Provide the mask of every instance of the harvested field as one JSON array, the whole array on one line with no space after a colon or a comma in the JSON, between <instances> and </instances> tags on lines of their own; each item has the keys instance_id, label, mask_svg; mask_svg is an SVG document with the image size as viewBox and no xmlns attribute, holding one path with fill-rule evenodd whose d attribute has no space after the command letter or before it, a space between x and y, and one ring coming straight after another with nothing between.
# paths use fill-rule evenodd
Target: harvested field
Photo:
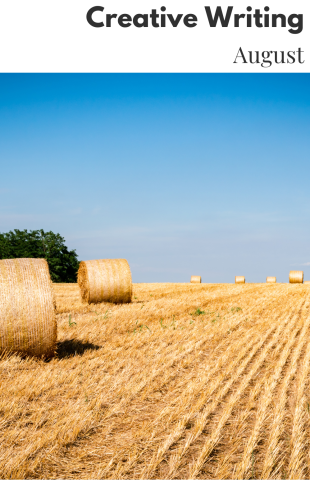
<instances>
[{"instance_id":1,"label":"harvested field","mask_svg":"<svg viewBox=\"0 0 310 480\"><path fill-rule=\"evenodd\" d=\"M21 359L17 356L3 357L0 362L1 393L0 406L0 478L152 479L195 478L233 479L254 478L310 478L309 434L310 428L310 288L301 284L133 284L133 303L121 305L102 304L85 305L80 302L78 285L54 284L57 304L58 336L58 352L56 357L48 361L37 359Z\"/></svg>"}]
</instances>

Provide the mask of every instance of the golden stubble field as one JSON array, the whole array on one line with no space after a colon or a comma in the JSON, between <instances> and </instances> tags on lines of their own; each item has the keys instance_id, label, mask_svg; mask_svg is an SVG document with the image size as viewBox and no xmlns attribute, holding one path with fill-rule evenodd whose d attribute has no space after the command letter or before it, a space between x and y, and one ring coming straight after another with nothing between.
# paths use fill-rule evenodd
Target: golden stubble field
<instances>
[{"instance_id":1,"label":"golden stubble field","mask_svg":"<svg viewBox=\"0 0 310 480\"><path fill-rule=\"evenodd\" d=\"M15 355L0 359L1 396L0 403L0 478L153 479L194 478L238 479L251 478L285 478L298 479L310 477L310 395L309 384L310 362L310 286L282 284L248 284L244 285L218 284L134 284L133 289L133 304L117 306L106 304L85 306L80 302L77 284L54 284L57 304L58 336L58 355L50 361L22 359Z\"/></svg>"}]
</instances>

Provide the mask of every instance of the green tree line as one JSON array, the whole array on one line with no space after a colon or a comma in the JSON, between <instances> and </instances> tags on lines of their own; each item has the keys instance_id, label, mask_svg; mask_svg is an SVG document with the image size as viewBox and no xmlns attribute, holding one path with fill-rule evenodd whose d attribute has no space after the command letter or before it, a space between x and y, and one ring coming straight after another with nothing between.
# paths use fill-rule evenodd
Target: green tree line
<instances>
[{"instance_id":1,"label":"green tree line","mask_svg":"<svg viewBox=\"0 0 310 480\"><path fill-rule=\"evenodd\" d=\"M48 262L51 278L53 282L76 282L79 263L75 250L69 250L65 244L65 240L60 234L56 234L51 231L47 232L43 230L21 230L15 229L6 233L0 233L0 259L29 258L44 258Z\"/></svg>"}]
</instances>

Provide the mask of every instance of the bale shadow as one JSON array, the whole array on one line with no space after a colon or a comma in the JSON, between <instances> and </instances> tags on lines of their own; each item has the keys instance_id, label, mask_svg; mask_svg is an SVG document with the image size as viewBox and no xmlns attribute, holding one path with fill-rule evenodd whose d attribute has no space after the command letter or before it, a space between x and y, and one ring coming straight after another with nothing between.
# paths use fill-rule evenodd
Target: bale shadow
<instances>
[{"instance_id":1,"label":"bale shadow","mask_svg":"<svg viewBox=\"0 0 310 480\"><path fill-rule=\"evenodd\" d=\"M77 339L73 339L67 340L57 342L56 358L57 357L61 359L70 357L76 355L81 356L88 351L93 350L97 350L101 348L100 346L88 342L84 342Z\"/></svg>"}]
</instances>

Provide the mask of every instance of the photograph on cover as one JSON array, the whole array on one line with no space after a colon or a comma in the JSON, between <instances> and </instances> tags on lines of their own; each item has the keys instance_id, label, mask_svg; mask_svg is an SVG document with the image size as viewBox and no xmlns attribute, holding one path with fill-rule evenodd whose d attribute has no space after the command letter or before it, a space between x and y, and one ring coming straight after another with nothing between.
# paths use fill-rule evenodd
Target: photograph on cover
<instances>
[{"instance_id":1,"label":"photograph on cover","mask_svg":"<svg viewBox=\"0 0 310 480\"><path fill-rule=\"evenodd\" d=\"M0 151L2 180L0 190L0 479L180 479L309 478L310 376L310 208L309 203L310 99L310 74L0 74Z\"/></svg>"}]
</instances>

